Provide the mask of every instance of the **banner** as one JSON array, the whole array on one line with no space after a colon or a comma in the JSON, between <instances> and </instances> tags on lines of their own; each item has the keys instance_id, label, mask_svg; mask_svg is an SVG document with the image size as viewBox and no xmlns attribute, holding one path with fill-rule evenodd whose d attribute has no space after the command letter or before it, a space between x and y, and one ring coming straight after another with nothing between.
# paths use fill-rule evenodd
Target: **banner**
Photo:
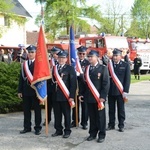
<instances>
[{"instance_id":1,"label":"banner","mask_svg":"<svg viewBox=\"0 0 150 150\"><path fill-rule=\"evenodd\" d=\"M33 79L31 83L31 86L35 89L37 96L40 100L42 103L47 97L47 79L50 79L50 68L48 58L47 50L45 42L45 38L42 25L41 25L38 38L36 53L34 65L34 68Z\"/></svg>"}]
</instances>

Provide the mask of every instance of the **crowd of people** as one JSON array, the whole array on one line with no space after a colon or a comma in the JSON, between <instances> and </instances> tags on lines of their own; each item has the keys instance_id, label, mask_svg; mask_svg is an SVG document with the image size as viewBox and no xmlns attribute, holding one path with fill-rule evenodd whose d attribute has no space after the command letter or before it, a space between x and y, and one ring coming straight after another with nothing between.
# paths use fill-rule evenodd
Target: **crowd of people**
<instances>
[{"instance_id":1,"label":"crowd of people","mask_svg":"<svg viewBox=\"0 0 150 150\"><path fill-rule=\"evenodd\" d=\"M111 130L115 129L116 121L116 105L117 103L118 115L118 132L124 132L125 110L125 106L124 104L127 100L127 96L129 91L130 83L130 67L129 63L121 60L122 56L122 52L118 49L114 49L112 58L110 61L106 56L102 64L99 60L99 54L96 50L91 50L87 55L87 47L82 46L77 49L78 61L82 70L80 73L76 73L75 68L67 63L68 61L68 53L64 50L57 47L53 47L50 52L51 52L50 64L52 77L47 81L48 101L48 123L52 122L51 121L52 116L52 109L54 112L54 125L55 131L52 135L52 137L61 136L68 139L71 134L71 128L81 125L83 130L89 129L89 135L87 141L93 140L98 136L97 142L100 143L104 142L106 135L106 130ZM34 67L34 63L36 52L36 46L31 45L26 48L28 52L27 54L28 60L25 61L27 65L23 65L20 74L19 84L18 91L18 97L22 99L23 101L24 120L23 129L20 134L31 132L32 128L31 117L31 108L33 108L35 113L35 127L34 125L35 134L37 135L41 134L42 123L41 108L35 92L30 85L30 79L33 74ZM105 105L108 98L109 114L109 119L108 126L106 129L106 118ZM76 101L76 108L71 108L73 105ZM64 119L64 125L63 122L63 117ZM79 107L81 109L79 112ZM44 121L43 125L45 125Z\"/></svg>"},{"instance_id":2,"label":"crowd of people","mask_svg":"<svg viewBox=\"0 0 150 150\"><path fill-rule=\"evenodd\" d=\"M14 51L14 49L7 49L6 51L3 49L0 50L0 62L4 62L9 64L14 61L16 62L20 62L21 63L28 59L28 53L27 49L23 48L20 48L20 50Z\"/></svg>"}]
</instances>

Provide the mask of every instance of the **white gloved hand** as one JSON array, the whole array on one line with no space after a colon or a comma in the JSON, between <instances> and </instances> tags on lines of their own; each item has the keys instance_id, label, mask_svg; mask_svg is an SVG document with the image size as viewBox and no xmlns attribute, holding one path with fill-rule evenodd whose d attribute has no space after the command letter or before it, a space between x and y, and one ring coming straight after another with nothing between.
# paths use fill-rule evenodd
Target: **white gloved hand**
<instances>
[{"instance_id":1,"label":"white gloved hand","mask_svg":"<svg viewBox=\"0 0 150 150\"><path fill-rule=\"evenodd\" d=\"M124 97L122 98L127 98L128 93L124 92L123 92L122 96Z\"/></svg>"},{"instance_id":2,"label":"white gloved hand","mask_svg":"<svg viewBox=\"0 0 150 150\"><path fill-rule=\"evenodd\" d=\"M75 73L77 74L75 75L80 76L80 73L78 72Z\"/></svg>"}]
</instances>

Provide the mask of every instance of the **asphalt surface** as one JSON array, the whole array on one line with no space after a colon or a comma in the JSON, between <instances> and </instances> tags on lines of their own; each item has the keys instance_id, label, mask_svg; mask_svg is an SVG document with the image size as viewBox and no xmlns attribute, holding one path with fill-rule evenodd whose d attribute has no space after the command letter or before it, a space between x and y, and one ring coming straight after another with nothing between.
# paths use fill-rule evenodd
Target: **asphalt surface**
<instances>
[{"instance_id":1,"label":"asphalt surface","mask_svg":"<svg viewBox=\"0 0 150 150\"><path fill-rule=\"evenodd\" d=\"M129 99L128 103L126 103L126 114L125 129L125 133L118 132L117 123L116 124L116 130L107 131L106 140L102 143L96 143L96 139L92 141L85 141L88 136L88 130L83 130L80 126L77 128L72 128L72 132L71 136L67 139L62 138L61 136L57 137L51 137L51 134L55 132L53 125L54 125L54 118L49 125L49 133L47 137L45 134L45 127L43 127L41 135L35 135L33 130L32 132L24 134L19 134L19 131L23 129L23 113L21 112L6 114L0 114L0 150L101 150L150 150L150 81L145 81L137 83L131 84ZM108 105L106 104L107 124L108 122ZM45 117L43 109L43 121ZM32 120L34 126L34 118L32 115L33 121Z\"/></svg>"}]
</instances>

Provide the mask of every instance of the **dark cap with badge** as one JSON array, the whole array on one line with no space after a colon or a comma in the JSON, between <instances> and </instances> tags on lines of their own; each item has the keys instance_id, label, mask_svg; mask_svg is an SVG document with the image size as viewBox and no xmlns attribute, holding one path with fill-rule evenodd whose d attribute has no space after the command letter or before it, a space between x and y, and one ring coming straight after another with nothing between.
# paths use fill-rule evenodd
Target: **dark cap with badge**
<instances>
[{"instance_id":1,"label":"dark cap with badge","mask_svg":"<svg viewBox=\"0 0 150 150\"><path fill-rule=\"evenodd\" d=\"M61 51L63 51L63 49L57 47L53 47L51 50L52 53L56 53L56 54L60 52Z\"/></svg>"},{"instance_id":2,"label":"dark cap with badge","mask_svg":"<svg viewBox=\"0 0 150 150\"><path fill-rule=\"evenodd\" d=\"M68 52L63 50L61 51L57 54L58 56L59 57L63 58L67 58L68 54Z\"/></svg>"},{"instance_id":3,"label":"dark cap with badge","mask_svg":"<svg viewBox=\"0 0 150 150\"><path fill-rule=\"evenodd\" d=\"M115 48L113 51L113 55L122 55L122 51L119 49Z\"/></svg>"},{"instance_id":4,"label":"dark cap with badge","mask_svg":"<svg viewBox=\"0 0 150 150\"><path fill-rule=\"evenodd\" d=\"M88 57L92 56L96 56L99 57L99 52L95 50L91 50L88 55Z\"/></svg>"},{"instance_id":5,"label":"dark cap with badge","mask_svg":"<svg viewBox=\"0 0 150 150\"><path fill-rule=\"evenodd\" d=\"M77 48L78 52L82 52L80 53L85 52L86 52L87 48L88 47L82 46L81 46Z\"/></svg>"},{"instance_id":6,"label":"dark cap with badge","mask_svg":"<svg viewBox=\"0 0 150 150\"><path fill-rule=\"evenodd\" d=\"M31 45L26 48L28 51L29 52L36 52L36 46L32 45Z\"/></svg>"}]
</instances>

